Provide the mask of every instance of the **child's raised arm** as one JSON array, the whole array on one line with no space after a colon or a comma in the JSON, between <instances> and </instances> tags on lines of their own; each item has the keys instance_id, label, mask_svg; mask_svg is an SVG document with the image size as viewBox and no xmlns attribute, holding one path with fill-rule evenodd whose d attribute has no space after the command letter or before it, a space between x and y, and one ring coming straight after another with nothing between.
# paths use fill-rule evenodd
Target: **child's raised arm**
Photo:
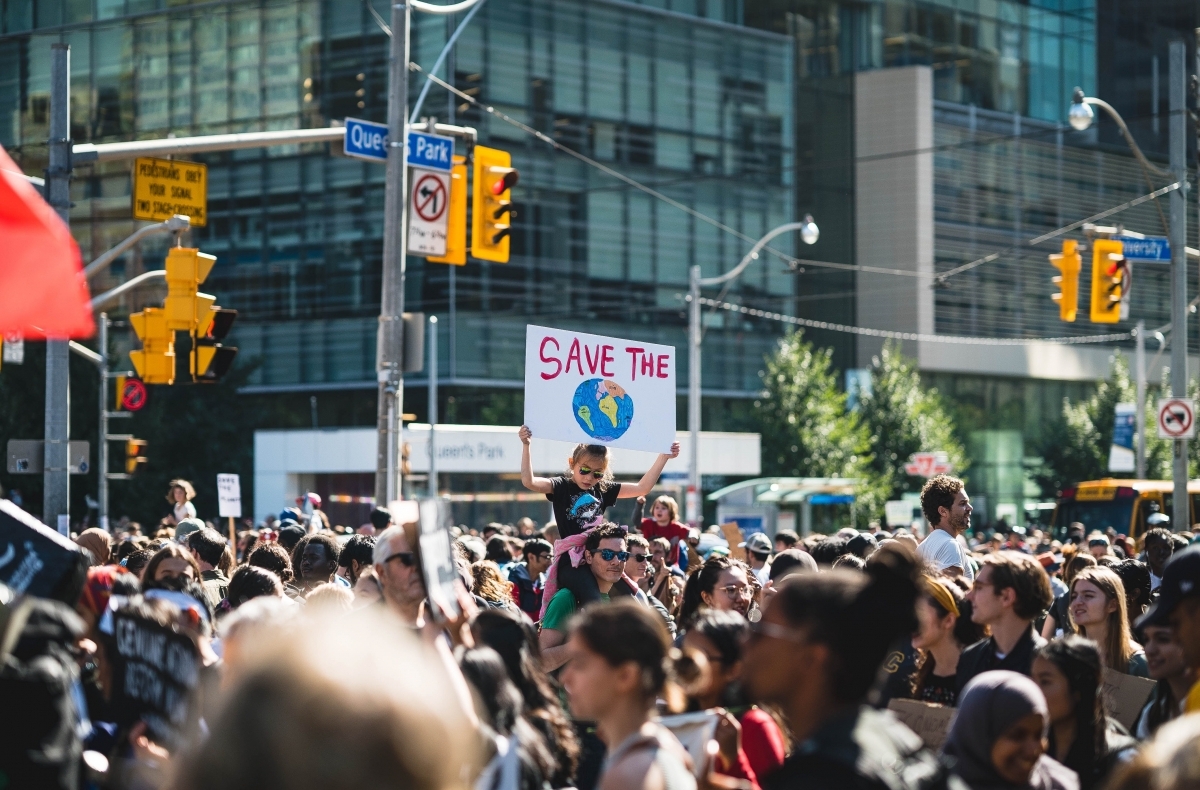
<instances>
[{"instance_id":1,"label":"child's raised arm","mask_svg":"<svg viewBox=\"0 0 1200 790\"><path fill-rule=\"evenodd\" d=\"M553 490L553 484L549 478L533 476L530 449L532 433L528 427L523 425L519 431L519 436L523 445L521 467L521 483L529 490L537 493L550 494Z\"/></svg>"},{"instance_id":2,"label":"child's raised arm","mask_svg":"<svg viewBox=\"0 0 1200 790\"><path fill-rule=\"evenodd\" d=\"M679 442L672 443L670 452L666 454L659 454L653 465L637 484L622 483L617 498L630 498L648 495L658 480L667 461L678 456L680 452Z\"/></svg>"}]
</instances>

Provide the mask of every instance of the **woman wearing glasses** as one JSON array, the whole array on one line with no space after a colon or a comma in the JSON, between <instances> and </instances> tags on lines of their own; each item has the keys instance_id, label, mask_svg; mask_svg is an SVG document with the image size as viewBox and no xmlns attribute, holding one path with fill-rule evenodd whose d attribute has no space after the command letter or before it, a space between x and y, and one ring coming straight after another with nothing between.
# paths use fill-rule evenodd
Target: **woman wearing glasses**
<instances>
[{"instance_id":1,"label":"woman wearing glasses","mask_svg":"<svg viewBox=\"0 0 1200 790\"><path fill-rule=\"evenodd\" d=\"M755 592L755 587L751 581L749 572L744 563L726 556L713 556L698 571L688 578L678 619L681 630L687 630L703 610L733 611L744 617L748 616Z\"/></svg>"},{"instance_id":2,"label":"woman wearing glasses","mask_svg":"<svg viewBox=\"0 0 1200 790\"><path fill-rule=\"evenodd\" d=\"M670 453L659 454L654 463L638 483L619 483L614 480L610 469L608 448L603 445L577 445L568 461L567 474L547 478L534 476L530 451L532 432L527 426L522 426L518 434L523 444L521 474L522 483L528 490L545 495L552 505L560 538L554 545L555 561L547 575L542 612L543 618L550 600L560 587L570 590L581 605L600 600L600 592L591 573L580 568L586 532L602 522L605 511L621 498L634 498L647 495L655 485L667 461L679 455L679 443L672 444ZM635 596L637 586L623 579L612 594Z\"/></svg>"}]
</instances>

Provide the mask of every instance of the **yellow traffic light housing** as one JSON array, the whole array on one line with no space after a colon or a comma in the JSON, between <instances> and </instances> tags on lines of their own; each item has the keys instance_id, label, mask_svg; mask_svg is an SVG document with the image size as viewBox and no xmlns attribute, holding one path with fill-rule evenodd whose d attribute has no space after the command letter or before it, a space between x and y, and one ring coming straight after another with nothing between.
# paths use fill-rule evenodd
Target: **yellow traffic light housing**
<instances>
[{"instance_id":1,"label":"yellow traffic light housing","mask_svg":"<svg viewBox=\"0 0 1200 790\"><path fill-rule=\"evenodd\" d=\"M1090 306L1090 320L1095 323L1117 323L1120 319L1123 278L1119 267L1123 258L1123 243L1117 240L1107 239L1096 239L1093 243L1091 297Z\"/></svg>"},{"instance_id":2,"label":"yellow traffic light housing","mask_svg":"<svg viewBox=\"0 0 1200 790\"><path fill-rule=\"evenodd\" d=\"M130 358L141 380L148 384L174 384L175 374L174 330L169 328L165 312L162 308L149 307L138 313L131 314L129 318L131 325L142 344L142 349L130 351Z\"/></svg>"},{"instance_id":3,"label":"yellow traffic light housing","mask_svg":"<svg viewBox=\"0 0 1200 790\"><path fill-rule=\"evenodd\" d=\"M237 310L212 307L206 334L193 337L192 350L189 360L189 368L194 382L217 382L228 372L237 353L237 348L223 345L220 341L224 339L230 330L237 316Z\"/></svg>"},{"instance_id":4,"label":"yellow traffic light housing","mask_svg":"<svg viewBox=\"0 0 1200 790\"><path fill-rule=\"evenodd\" d=\"M125 468L126 474L132 475L136 473L141 465L147 462L147 458L145 452L148 442L140 439L131 438L126 440L125 445L126 453Z\"/></svg>"},{"instance_id":5,"label":"yellow traffic light housing","mask_svg":"<svg viewBox=\"0 0 1200 790\"><path fill-rule=\"evenodd\" d=\"M1078 251L1078 242L1074 240L1063 240L1061 254L1049 254L1050 263L1059 270L1061 274L1052 278L1052 282L1058 285L1059 293L1052 294L1051 298L1058 304L1060 311L1060 319L1065 322L1074 322L1077 316L1079 275L1081 270L1081 257Z\"/></svg>"},{"instance_id":6,"label":"yellow traffic light housing","mask_svg":"<svg viewBox=\"0 0 1200 790\"><path fill-rule=\"evenodd\" d=\"M212 309L216 300L214 296L199 292L199 287L209 275L216 261L215 256L203 253L195 248L174 247L170 249L165 263L168 292L164 307L169 329L186 331L193 336L201 336L207 333L208 327L212 320Z\"/></svg>"},{"instance_id":7,"label":"yellow traffic light housing","mask_svg":"<svg viewBox=\"0 0 1200 790\"><path fill-rule=\"evenodd\" d=\"M509 258L512 211L511 198L511 188L517 183L519 176L518 171L511 167L511 156L508 152L476 145L474 152L471 255L477 259L507 264Z\"/></svg>"},{"instance_id":8,"label":"yellow traffic light housing","mask_svg":"<svg viewBox=\"0 0 1200 790\"><path fill-rule=\"evenodd\" d=\"M458 265L466 265L467 170L464 157L455 155L453 159L450 188L448 226L447 230L446 255L427 257L428 262Z\"/></svg>"}]
</instances>

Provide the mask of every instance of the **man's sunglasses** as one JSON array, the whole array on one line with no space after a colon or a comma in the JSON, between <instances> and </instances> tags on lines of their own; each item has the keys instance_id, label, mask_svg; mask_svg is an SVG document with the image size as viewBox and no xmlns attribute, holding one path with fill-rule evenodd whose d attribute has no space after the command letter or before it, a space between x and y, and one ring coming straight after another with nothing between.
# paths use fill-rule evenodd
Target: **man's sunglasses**
<instances>
[{"instance_id":1,"label":"man's sunglasses","mask_svg":"<svg viewBox=\"0 0 1200 790\"><path fill-rule=\"evenodd\" d=\"M591 469L582 465L578 470L581 475L594 477L598 479L603 477L605 473L604 470L595 469Z\"/></svg>"},{"instance_id":2,"label":"man's sunglasses","mask_svg":"<svg viewBox=\"0 0 1200 790\"><path fill-rule=\"evenodd\" d=\"M387 558L384 562L385 565L393 560L398 559L405 567L414 567L416 563L416 555L412 552L397 552Z\"/></svg>"},{"instance_id":3,"label":"man's sunglasses","mask_svg":"<svg viewBox=\"0 0 1200 790\"><path fill-rule=\"evenodd\" d=\"M624 562L629 559L630 555L629 551L620 551L609 549L600 549L598 553L604 562L609 562L615 559Z\"/></svg>"},{"instance_id":4,"label":"man's sunglasses","mask_svg":"<svg viewBox=\"0 0 1200 790\"><path fill-rule=\"evenodd\" d=\"M648 562L652 556L648 554L633 554L631 555L635 562L640 563Z\"/></svg>"}]
</instances>

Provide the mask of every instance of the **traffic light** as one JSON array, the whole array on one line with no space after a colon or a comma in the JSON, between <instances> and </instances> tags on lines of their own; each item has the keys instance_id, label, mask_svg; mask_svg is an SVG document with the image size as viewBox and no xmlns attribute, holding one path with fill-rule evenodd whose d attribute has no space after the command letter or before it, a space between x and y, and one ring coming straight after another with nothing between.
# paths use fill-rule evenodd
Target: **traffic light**
<instances>
[{"instance_id":1,"label":"traffic light","mask_svg":"<svg viewBox=\"0 0 1200 790\"><path fill-rule=\"evenodd\" d=\"M1091 300L1090 305L1090 320L1095 323L1117 323L1120 319L1120 311L1123 282L1120 269L1120 265L1123 259L1123 243L1117 240L1107 239L1095 239L1093 243Z\"/></svg>"},{"instance_id":2,"label":"traffic light","mask_svg":"<svg viewBox=\"0 0 1200 790\"><path fill-rule=\"evenodd\" d=\"M125 467L126 474L132 475L136 473L141 465L147 462L147 458L145 452L148 442L145 440L131 438L126 440L125 445L126 454Z\"/></svg>"},{"instance_id":3,"label":"traffic light","mask_svg":"<svg viewBox=\"0 0 1200 790\"><path fill-rule=\"evenodd\" d=\"M502 263L508 263L510 250L510 226L512 211L510 190L517 183L519 175L517 170L511 167L511 155L507 152L476 145L474 150L471 255L477 259Z\"/></svg>"},{"instance_id":4,"label":"traffic light","mask_svg":"<svg viewBox=\"0 0 1200 790\"><path fill-rule=\"evenodd\" d=\"M1052 294L1051 298L1058 304L1060 311L1060 320L1067 322L1075 322L1077 314L1078 290L1079 275L1081 270L1081 257L1078 251L1078 242L1074 240L1063 240L1061 254L1049 254L1050 263L1059 270L1061 274L1052 278L1052 282L1058 285L1060 293Z\"/></svg>"},{"instance_id":5,"label":"traffic light","mask_svg":"<svg viewBox=\"0 0 1200 790\"><path fill-rule=\"evenodd\" d=\"M216 261L215 256L203 253L194 248L175 247L170 249L165 263L168 292L164 305L169 329L186 331L194 337L207 333L207 322L211 320L211 310L214 306L216 297L199 292L199 286L208 276Z\"/></svg>"},{"instance_id":6,"label":"traffic light","mask_svg":"<svg viewBox=\"0 0 1200 790\"><path fill-rule=\"evenodd\" d=\"M207 329L204 333L194 337L189 362L189 368L194 382L217 382L228 372L238 351L236 347L223 346L220 341L226 337L237 317L237 310L215 307L211 307Z\"/></svg>"},{"instance_id":7,"label":"traffic light","mask_svg":"<svg viewBox=\"0 0 1200 790\"><path fill-rule=\"evenodd\" d=\"M165 312L162 308L147 307L143 311L129 315L130 323L142 344L142 349L129 352L131 360L141 380L148 384L173 384L175 376L174 330L169 329Z\"/></svg>"},{"instance_id":8,"label":"traffic light","mask_svg":"<svg viewBox=\"0 0 1200 790\"><path fill-rule=\"evenodd\" d=\"M444 256L426 257L428 262L458 265L466 265L466 219L467 197L467 170L464 156L453 156L450 191L446 251Z\"/></svg>"}]
</instances>

